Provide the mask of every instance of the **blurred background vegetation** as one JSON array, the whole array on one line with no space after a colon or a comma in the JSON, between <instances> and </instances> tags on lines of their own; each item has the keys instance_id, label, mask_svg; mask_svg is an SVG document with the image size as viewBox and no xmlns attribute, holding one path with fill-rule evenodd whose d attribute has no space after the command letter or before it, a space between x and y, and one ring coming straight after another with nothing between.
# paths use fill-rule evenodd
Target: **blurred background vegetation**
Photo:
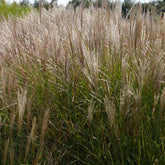
<instances>
[{"instance_id":1,"label":"blurred background vegetation","mask_svg":"<svg viewBox=\"0 0 165 165\"><path fill-rule=\"evenodd\" d=\"M30 3L28 0L24 0L20 1L20 3L15 2L11 3L8 3L4 0L0 0L0 18L6 18L10 15L17 16L21 16L29 12L31 8L39 9L39 0L35 0L34 3ZM72 0L68 3L67 8L72 7L75 9L81 5L83 5L84 8L89 8L90 5L92 5L95 7L103 7L105 2L107 3L109 8L112 8L115 4L112 2L108 0ZM145 3L141 3L143 10L143 12L147 12L148 9L150 11L153 10L159 14L160 14L164 15L165 11L165 0L162 1L158 0L160 1L154 1ZM121 4L122 8L122 13L123 17L126 17L132 7L139 4L140 3L135 3L135 1L131 0L124 0L124 2L118 2ZM57 1L59 0L53 0L50 2L49 2L46 0L42 0L42 5L45 9L49 10L50 9L55 5L57 6Z\"/></svg>"},{"instance_id":2,"label":"blurred background vegetation","mask_svg":"<svg viewBox=\"0 0 165 165\"><path fill-rule=\"evenodd\" d=\"M3 18L8 18L9 15L18 16L22 16L24 14L28 13L30 11L30 7L28 2L24 1L20 2L19 4L15 2L11 3L8 3L4 0L0 0L0 16L1 20Z\"/></svg>"}]
</instances>

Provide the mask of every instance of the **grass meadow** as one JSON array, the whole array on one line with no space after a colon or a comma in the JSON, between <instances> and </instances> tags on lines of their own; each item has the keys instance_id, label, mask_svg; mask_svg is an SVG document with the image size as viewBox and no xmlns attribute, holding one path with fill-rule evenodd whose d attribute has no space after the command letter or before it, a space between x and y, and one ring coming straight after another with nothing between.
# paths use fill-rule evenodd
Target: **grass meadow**
<instances>
[{"instance_id":1,"label":"grass meadow","mask_svg":"<svg viewBox=\"0 0 165 165\"><path fill-rule=\"evenodd\" d=\"M75 11L71 9L55 8L48 11L43 9L41 15L33 10L23 17L9 17L0 21L0 164L5 165L31 164L34 165L69 165L74 164L81 165L154 165L165 165L165 20L154 12L143 13L140 6L134 7L129 14L127 19L122 18L120 7L116 6L111 10L103 7L99 9L92 7L88 9L79 8Z\"/></svg>"}]
</instances>

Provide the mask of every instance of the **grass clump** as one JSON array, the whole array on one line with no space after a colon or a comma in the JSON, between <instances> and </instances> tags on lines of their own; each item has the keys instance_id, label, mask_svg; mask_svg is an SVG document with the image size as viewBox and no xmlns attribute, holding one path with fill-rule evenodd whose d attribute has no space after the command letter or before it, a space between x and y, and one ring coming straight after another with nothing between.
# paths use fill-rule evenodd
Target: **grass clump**
<instances>
[{"instance_id":1,"label":"grass clump","mask_svg":"<svg viewBox=\"0 0 165 165\"><path fill-rule=\"evenodd\" d=\"M1 22L0 35L0 73L1 71L0 81L0 164L6 164L109 164L165 164L164 150L165 124L164 104L165 100L164 87L165 78L164 73L165 38L164 20L157 15L148 13L142 14L141 7L138 7L130 13L129 19L122 18L121 13L121 9L117 6L112 11L105 8L95 8L83 9L75 11L71 9L54 8L48 11L42 9L42 18L38 13L31 11L24 19L16 18Z\"/></svg>"}]
</instances>

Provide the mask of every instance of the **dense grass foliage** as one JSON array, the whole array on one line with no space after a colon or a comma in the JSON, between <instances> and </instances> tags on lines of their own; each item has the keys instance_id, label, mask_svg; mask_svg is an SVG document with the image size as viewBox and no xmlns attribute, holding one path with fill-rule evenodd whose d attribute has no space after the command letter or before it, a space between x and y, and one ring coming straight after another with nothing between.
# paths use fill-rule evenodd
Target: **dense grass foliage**
<instances>
[{"instance_id":1,"label":"dense grass foliage","mask_svg":"<svg viewBox=\"0 0 165 165\"><path fill-rule=\"evenodd\" d=\"M11 3L13 4L8 4L3 0L1 0L0 3L0 20L2 20L4 18L8 18L10 16L17 16L21 17L25 14L26 14L30 11L30 7L29 6L21 5L20 5L15 2Z\"/></svg>"},{"instance_id":2,"label":"dense grass foliage","mask_svg":"<svg viewBox=\"0 0 165 165\"><path fill-rule=\"evenodd\" d=\"M84 164L88 165L99 164L133 164L165 164L165 90L164 86L165 80L165 21L161 18L153 13L142 14L140 6L131 11L128 20L121 17L121 8L116 6L112 12L105 8L99 9L90 7L89 9L80 9L75 12L69 9L65 9L55 8L49 11L42 10L42 16L33 11L23 18L10 18L1 22L0 27L0 120L0 164Z\"/></svg>"}]
</instances>

